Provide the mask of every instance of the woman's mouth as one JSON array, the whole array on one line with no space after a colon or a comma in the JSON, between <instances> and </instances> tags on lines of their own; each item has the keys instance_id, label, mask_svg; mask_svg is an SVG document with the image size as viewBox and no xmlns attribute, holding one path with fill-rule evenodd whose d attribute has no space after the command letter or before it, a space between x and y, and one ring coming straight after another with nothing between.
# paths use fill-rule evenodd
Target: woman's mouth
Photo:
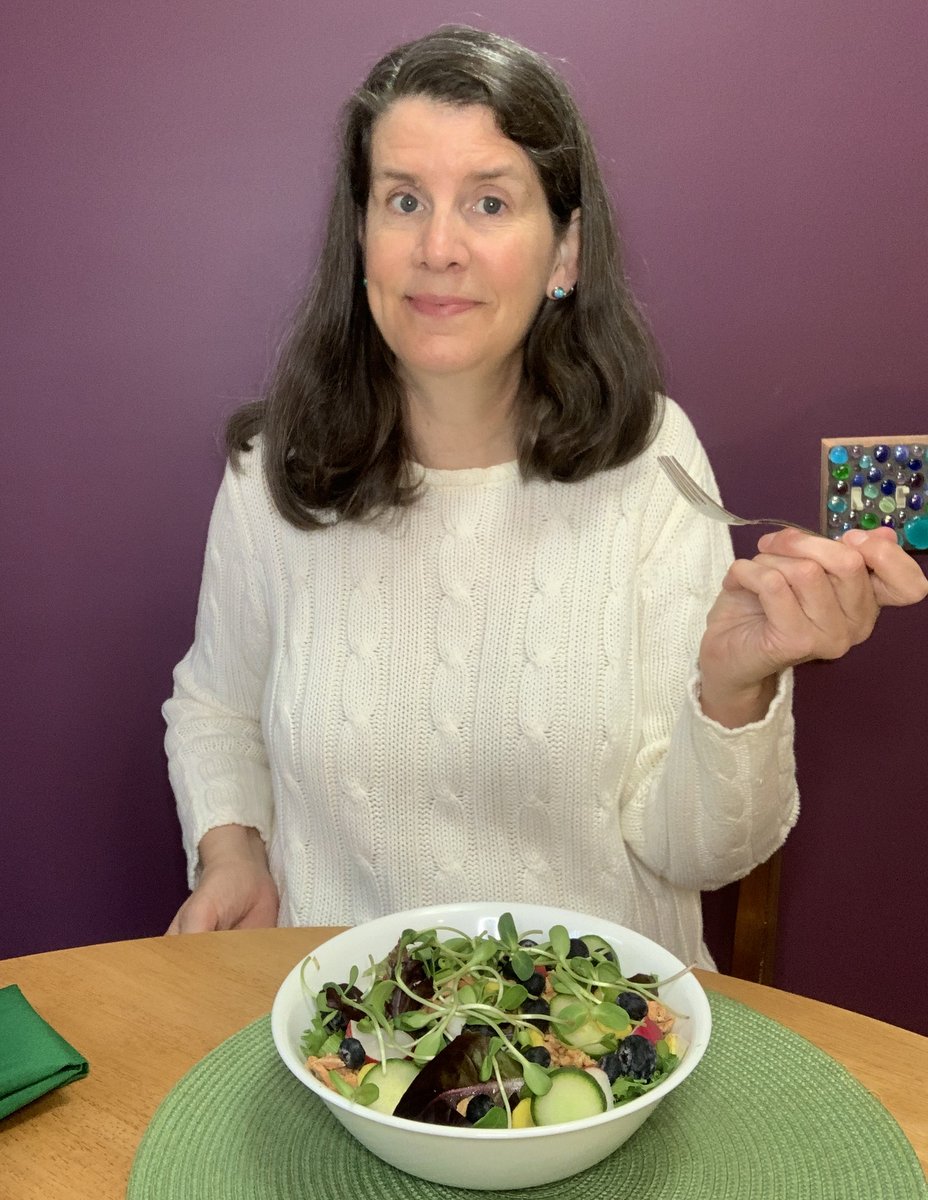
<instances>
[{"instance_id":1,"label":"woman's mouth","mask_svg":"<svg viewBox=\"0 0 928 1200\"><path fill-rule=\"evenodd\" d=\"M478 302L463 297L450 295L439 295L422 293L407 296L407 300L414 311L424 316L444 318L462 314L476 307Z\"/></svg>"}]
</instances>

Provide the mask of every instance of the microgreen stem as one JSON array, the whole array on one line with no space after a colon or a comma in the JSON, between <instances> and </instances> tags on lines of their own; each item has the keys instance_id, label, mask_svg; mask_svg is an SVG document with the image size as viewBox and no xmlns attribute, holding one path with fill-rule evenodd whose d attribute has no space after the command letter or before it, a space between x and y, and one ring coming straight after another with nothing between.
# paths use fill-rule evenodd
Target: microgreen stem
<instances>
[{"instance_id":1,"label":"microgreen stem","mask_svg":"<svg viewBox=\"0 0 928 1200\"><path fill-rule=\"evenodd\" d=\"M495 1056L492 1061L494 1075L500 1090L503 1103L506 1112L507 1122L507 1128L512 1128L512 1111L507 1090L504 1085L497 1058Z\"/></svg>"}]
</instances>

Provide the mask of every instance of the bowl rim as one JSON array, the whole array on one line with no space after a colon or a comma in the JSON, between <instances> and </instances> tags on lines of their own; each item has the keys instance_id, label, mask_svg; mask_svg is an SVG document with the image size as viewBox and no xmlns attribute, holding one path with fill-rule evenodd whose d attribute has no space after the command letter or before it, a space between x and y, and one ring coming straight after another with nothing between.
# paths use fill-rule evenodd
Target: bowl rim
<instances>
[{"instance_id":1,"label":"bowl rim","mask_svg":"<svg viewBox=\"0 0 928 1200\"><path fill-rule=\"evenodd\" d=\"M377 1112L348 1099L314 1079L290 1044L285 1025L293 1004L291 993L303 997L300 977L305 962L324 948L356 936L367 928L379 924L397 924L397 936L404 928L429 928L435 924L414 924L417 919L454 912L466 915L481 915L488 923L498 919L503 912L528 909L540 917L551 916L546 928L559 923L589 933L599 932L590 925L605 927L659 950L676 964L674 970L685 970L687 965L654 940L632 928L576 910L518 902L487 901L425 906L392 913L349 927L322 942L293 966L278 988L271 1010L272 1036L281 1059L295 1077L322 1100L349 1115L402 1132L426 1135L492 1141L542 1137L601 1126L650 1108L678 1086L694 1071L706 1051L712 1030L712 1016L705 990L691 970L680 979L681 986L692 992L692 1007L684 1016L695 1021L697 1009L702 1028L700 1037L689 1040L684 1058L673 1071L652 1090L594 1116L556 1124L515 1129L475 1129L421 1122ZM448 921L439 923L451 929L455 927ZM307 1026L311 1017L307 1007Z\"/></svg>"}]
</instances>

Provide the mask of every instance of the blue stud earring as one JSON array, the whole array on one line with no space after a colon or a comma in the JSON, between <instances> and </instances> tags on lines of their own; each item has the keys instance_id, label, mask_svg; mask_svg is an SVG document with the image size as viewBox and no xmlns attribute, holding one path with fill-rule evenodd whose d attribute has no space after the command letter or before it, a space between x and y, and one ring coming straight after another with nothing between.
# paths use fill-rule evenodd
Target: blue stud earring
<instances>
[{"instance_id":1,"label":"blue stud earring","mask_svg":"<svg viewBox=\"0 0 928 1200\"><path fill-rule=\"evenodd\" d=\"M560 300L566 297L567 293L564 288L557 286L553 289L552 298L556 300Z\"/></svg>"}]
</instances>

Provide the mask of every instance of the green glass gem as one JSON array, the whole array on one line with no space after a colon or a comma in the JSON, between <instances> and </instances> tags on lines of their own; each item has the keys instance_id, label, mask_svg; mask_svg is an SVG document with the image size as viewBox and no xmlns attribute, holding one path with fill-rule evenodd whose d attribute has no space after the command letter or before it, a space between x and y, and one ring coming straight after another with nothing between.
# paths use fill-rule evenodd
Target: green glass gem
<instances>
[{"instance_id":1,"label":"green glass gem","mask_svg":"<svg viewBox=\"0 0 928 1200\"><path fill-rule=\"evenodd\" d=\"M881 512L888 514L892 513L895 509L895 502L893 498L885 495L879 502L879 508Z\"/></svg>"},{"instance_id":2,"label":"green glass gem","mask_svg":"<svg viewBox=\"0 0 928 1200\"><path fill-rule=\"evenodd\" d=\"M850 467L845 463L845 464L833 466L831 470L832 477L838 480L846 480L850 474Z\"/></svg>"},{"instance_id":3,"label":"green glass gem","mask_svg":"<svg viewBox=\"0 0 928 1200\"><path fill-rule=\"evenodd\" d=\"M876 499L880 494L880 490L876 484L868 484L864 486L863 491L864 496L869 499Z\"/></svg>"},{"instance_id":4,"label":"green glass gem","mask_svg":"<svg viewBox=\"0 0 928 1200\"><path fill-rule=\"evenodd\" d=\"M859 524L861 528L867 530L874 529L879 523L879 518L874 512L865 512L860 515Z\"/></svg>"},{"instance_id":5,"label":"green glass gem","mask_svg":"<svg viewBox=\"0 0 928 1200\"><path fill-rule=\"evenodd\" d=\"M918 550L928 550L928 516L921 515L906 521L902 531L907 542L914 548Z\"/></svg>"}]
</instances>

